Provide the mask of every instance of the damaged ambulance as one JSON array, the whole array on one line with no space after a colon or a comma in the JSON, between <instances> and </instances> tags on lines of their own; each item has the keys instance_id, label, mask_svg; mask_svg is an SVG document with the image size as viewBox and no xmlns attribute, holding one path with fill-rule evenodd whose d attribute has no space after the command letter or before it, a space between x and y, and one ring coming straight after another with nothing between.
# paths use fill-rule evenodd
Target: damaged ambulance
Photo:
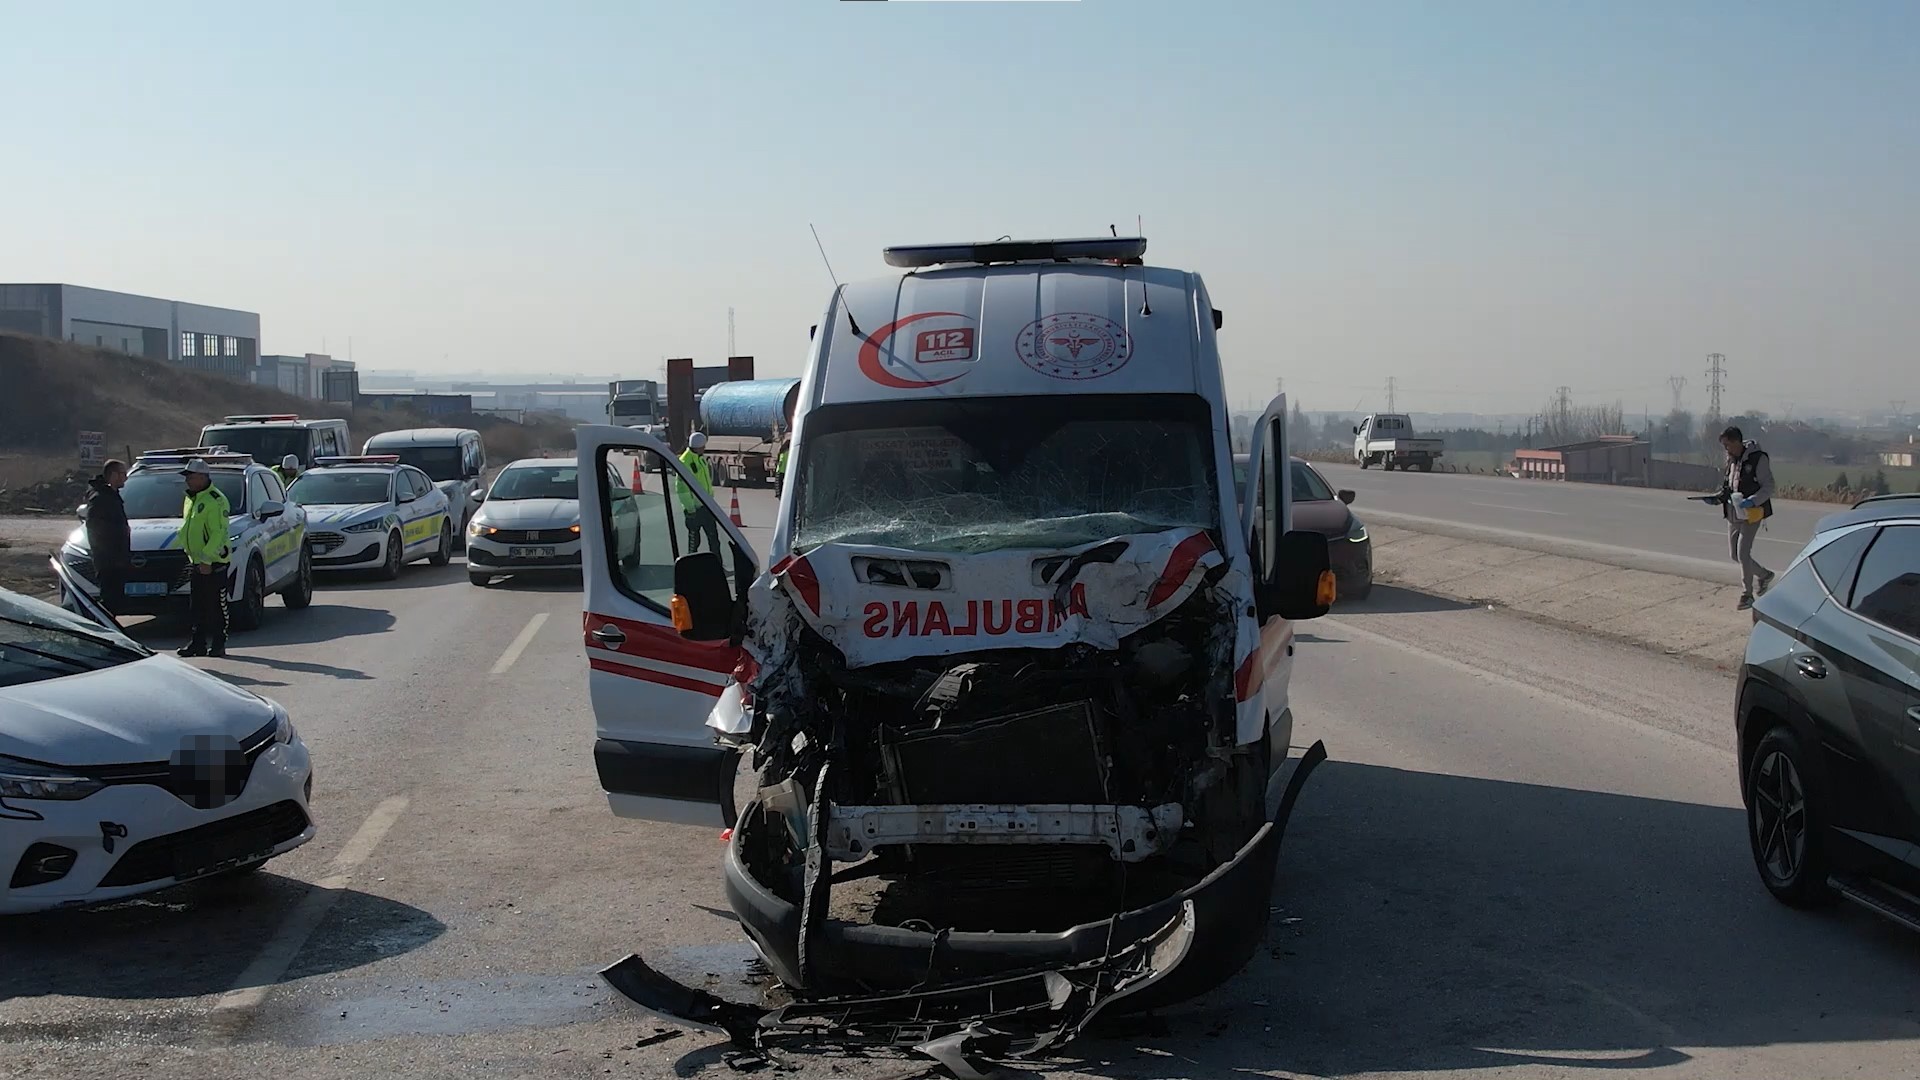
<instances>
[{"instance_id":1,"label":"damaged ambulance","mask_svg":"<svg viewBox=\"0 0 1920 1080\"><path fill-rule=\"evenodd\" d=\"M1276 398L1253 434L1247 492L1233 491L1229 422L1216 336L1223 322L1197 274L1143 264L1143 238L1105 238L888 248L897 275L837 288L813 339L800 389L790 470L766 552L759 553L662 443L630 428L582 427L578 434L585 573L583 632L596 725L595 766L615 813L729 829L720 868L732 910L790 1000L776 1007L734 1003L676 984L635 956L608 968L608 981L650 1009L727 1031L741 1044L896 1045L951 1058L1023 1056L1070 1039L1099 1011L1168 1002L1209 990L1244 966L1265 931L1281 831L1301 783L1325 750L1290 757L1293 622L1323 615L1335 597L1324 536L1290 531L1286 400ZM613 521L637 502L638 531Z\"/></svg>"}]
</instances>

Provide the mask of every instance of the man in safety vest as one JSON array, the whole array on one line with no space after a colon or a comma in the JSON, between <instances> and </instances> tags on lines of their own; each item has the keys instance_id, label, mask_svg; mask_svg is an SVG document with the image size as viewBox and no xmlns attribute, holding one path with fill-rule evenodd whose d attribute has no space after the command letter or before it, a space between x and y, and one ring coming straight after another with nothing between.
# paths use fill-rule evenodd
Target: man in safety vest
<instances>
[{"instance_id":1,"label":"man in safety vest","mask_svg":"<svg viewBox=\"0 0 1920 1080\"><path fill-rule=\"evenodd\" d=\"M290 454L283 457L281 463L272 470L279 479L283 487L290 486L298 476L300 463L297 456Z\"/></svg>"},{"instance_id":2,"label":"man in safety vest","mask_svg":"<svg viewBox=\"0 0 1920 1080\"><path fill-rule=\"evenodd\" d=\"M707 537L709 549L717 553L720 549L719 531L716 518L700 498L694 485L712 495L711 467L701 452L706 444L706 435L700 431L690 435L687 449L678 458L692 479L692 484L682 485L679 494L688 535L688 552L699 550L699 536L704 533Z\"/></svg>"},{"instance_id":3,"label":"man in safety vest","mask_svg":"<svg viewBox=\"0 0 1920 1080\"><path fill-rule=\"evenodd\" d=\"M203 458L192 458L184 468L186 490L180 539L191 568L190 589L191 641L177 652L182 656L225 656L227 632L227 584L229 561L229 501L213 484L210 470Z\"/></svg>"}]
</instances>

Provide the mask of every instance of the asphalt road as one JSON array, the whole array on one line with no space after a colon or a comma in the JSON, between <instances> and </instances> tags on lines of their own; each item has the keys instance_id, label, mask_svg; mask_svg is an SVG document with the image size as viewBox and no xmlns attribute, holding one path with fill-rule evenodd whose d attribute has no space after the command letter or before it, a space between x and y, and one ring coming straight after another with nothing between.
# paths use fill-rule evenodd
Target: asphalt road
<instances>
[{"instance_id":1,"label":"asphalt road","mask_svg":"<svg viewBox=\"0 0 1920 1080\"><path fill-rule=\"evenodd\" d=\"M1441 522L1548 540L1567 540L1619 550L1722 564L1730 560L1726 530L1718 508L1687 500L1685 492L1517 479L1485 475L1363 470L1354 465L1314 463L1331 485L1356 491L1355 510L1365 521L1371 511L1385 524L1396 523L1385 512L1416 528L1423 522ZM1764 565L1783 565L1810 539L1817 520L1842 506L1779 500L1759 537L1756 555Z\"/></svg>"},{"instance_id":2,"label":"asphalt road","mask_svg":"<svg viewBox=\"0 0 1920 1080\"><path fill-rule=\"evenodd\" d=\"M1364 604L1306 627L1293 695L1301 742L1324 738L1333 757L1308 784L1283 851L1268 945L1240 977L1207 998L1076 1042L1049 1075L1163 1080L1207 1076L1575 1076L1600 1070L1684 1077L1911 1075L1920 1033L1920 941L1851 909L1811 916L1777 906L1759 886L1746 851L1730 755L1729 678L1648 653L1382 587ZM729 994L747 995L751 958L720 897L711 830L614 820L596 789L574 582L469 585L461 567L421 567L392 584L328 578L308 612L270 608L267 625L208 668L287 703L316 758L317 840L246 880L187 887L146 901L0 922L0 1076L215 1078L730 1076L722 1044L642 1014L598 984L593 971L631 951ZM915 1076L902 1061L799 1058L797 1077ZM751 525L771 518L763 495L742 493ZM1457 482L1417 473L1392 482Z\"/></svg>"}]
</instances>

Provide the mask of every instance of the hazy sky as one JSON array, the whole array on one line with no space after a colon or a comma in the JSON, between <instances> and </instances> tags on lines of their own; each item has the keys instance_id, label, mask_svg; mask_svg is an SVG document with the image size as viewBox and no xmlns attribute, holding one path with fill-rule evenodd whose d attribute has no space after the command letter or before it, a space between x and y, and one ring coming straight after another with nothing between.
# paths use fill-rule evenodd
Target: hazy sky
<instances>
[{"instance_id":1,"label":"hazy sky","mask_svg":"<svg viewBox=\"0 0 1920 1080\"><path fill-rule=\"evenodd\" d=\"M641 3L49 3L0 0L0 99L5 101L0 281L64 281L260 311L267 352L348 351L366 368L653 372L665 354L719 361L733 305L739 346L768 374L796 373L831 286L807 227L815 223L842 279L880 275L883 244L1097 233L1143 216L1152 261L1200 270L1227 316L1223 345L1235 398L1269 395L1276 375L1310 409L1380 406L1385 378L1398 376L1402 409L1532 409L1565 383L1578 401L1663 406L1670 373L1688 376L1687 403L1703 404L1707 352L1728 355L1728 411L1920 402L1920 4L1653 0L1462 2L838 3L831 0Z\"/></svg>"}]
</instances>

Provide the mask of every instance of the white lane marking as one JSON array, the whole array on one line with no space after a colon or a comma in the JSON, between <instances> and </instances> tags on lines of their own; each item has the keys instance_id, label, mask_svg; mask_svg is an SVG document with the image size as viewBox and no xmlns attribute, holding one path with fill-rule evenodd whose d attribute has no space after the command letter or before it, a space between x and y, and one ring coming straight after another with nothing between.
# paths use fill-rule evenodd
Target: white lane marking
<instances>
[{"instance_id":1,"label":"white lane marking","mask_svg":"<svg viewBox=\"0 0 1920 1080\"><path fill-rule=\"evenodd\" d=\"M1520 511L1558 516L1569 516L1568 512L1563 512L1504 504L1470 503L1468 505L1490 508Z\"/></svg>"},{"instance_id":2,"label":"white lane marking","mask_svg":"<svg viewBox=\"0 0 1920 1080\"><path fill-rule=\"evenodd\" d=\"M1724 762L1726 750L1609 710L1596 704L1563 694L1555 689L1526 682L1360 626L1345 619L1328 616L1316 621L1378 644L1394 648L1448 668L1528 694L1552 698L1579 712L1653 738L1672 747L1710 755Z\"/></svg>"},{"instance_id":3,"label":"white lane marking","mask_svg":"<svg viewBox=\"0 0 1920 1080\"><path fill-rule=\"evenodd\" d=\"M257 1007L285 973L316 928L350 883L356 870L367 859L409 804L409 797L397 794L378 804L331 862L328 875L316 882L239 977L232 988L213 1007L211 1019L234 1016ZM231 1035L232 1025L215 1023L214 1029Z\"/></svg>"},{"instance_id":4,"label":"white lane marking","mask_svg":"<svg viewBox=\"0 0 1920 1080\"><path fill-rule=\"evenodd\" d=\"M548 613L543 612L534 615L527 625L508 647L489 672L495 676L506 672L517 660L536 635L548 617Z\"/></svg>"},{"instance_id":5,"label":"white lane marking","mask_svg":"<svg viewBox=\"0 0 1920 1080\"><path fill-rule=\"evenodd\" d=\"M1754 539L1763 542L1769 542L1788 545L1798 549L1805 546L1805 542L1764 536L1758 536ZM1713 530L1697 529L1697 533L1725 538L1728 534L1723 530Z\"/></svg>"}]
</instances>

